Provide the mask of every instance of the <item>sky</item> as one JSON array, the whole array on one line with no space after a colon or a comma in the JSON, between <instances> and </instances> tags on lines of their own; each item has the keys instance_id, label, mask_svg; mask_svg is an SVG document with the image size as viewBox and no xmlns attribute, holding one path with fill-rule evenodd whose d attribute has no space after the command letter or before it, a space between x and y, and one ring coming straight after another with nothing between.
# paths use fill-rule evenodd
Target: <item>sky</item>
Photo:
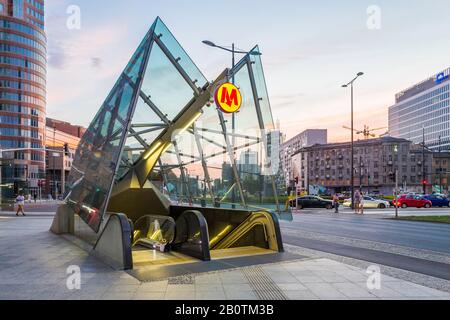
<instances>
[{"instance_id":1,"label":"sky","mask_svg":"<svg viewBox=\"0 0 450 320\"><path fill-rule=\"evenodd\" d=\"M328 128L329 142L348 141L351 133L341 126L350 124L350 90L340 87L361 71L365 73L355 84L355 128L372 127L387 127L388 107L393 104L395 94L433 75L450 66L449 16L450 0L371 0L328 1L272 0L207 0L133 0L123 1L95 0L46 0L46 29L48 41L47 116L82 125L88 126L131 56L157 16L161 18L207 78L213 81L220 72L231 64L231 56L226 52L203 45L201 40L210 40L225 47L234 42L241 50L250 50L256 43L260 46L268 90L274 119L280 121L280 129L289 139L307 128ZM67 28L67 21L73 21L73 11L67 12L74 5L80 9L80 28Z\"/></svg>"}]
</instances>

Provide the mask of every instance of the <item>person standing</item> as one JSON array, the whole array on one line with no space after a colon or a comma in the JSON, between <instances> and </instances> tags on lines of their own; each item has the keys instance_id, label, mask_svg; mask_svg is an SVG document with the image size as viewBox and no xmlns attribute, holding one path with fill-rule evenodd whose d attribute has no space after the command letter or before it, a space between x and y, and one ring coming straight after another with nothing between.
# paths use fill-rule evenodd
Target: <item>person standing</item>
<instances>
[{"instance_id":1,"label":"person standing","mask_svg":"<svg viewBox=\"0 0 450 320\"><path fill-rule=\"evenodd\" d=\"M361 198L361 194L359 190L356 190L354 194L354 209L356 214L359 214L360 210Z\"/></svg>"},{"instance_id":2,"label":"person standing","mask_svg":"<svg viewBox=\"0 0 450 320\"><path fill-rule=\"evenodd\" d=\"M337 195L338 194L334 194L332 198L333 204L334 210L335 208L335 213L339 213L339 199Z\"/></svg>"},{"instance_id":3,"label":"person standing","mask_svg":"<svg viewBox=\"0 0 450 320\"><path fill-rule=\"evenodd\" d=\"M16 200L18 207L16 212L16 216L19 216L19 212L21 212L23 216L26 216L25 211L24 213L25 198L22 194L18 194L20 195L16 198Z\"/></svg>"},{"instance_id":4,"label":"person standing","mask_svg":"<svg viewBox=\"0 0 450 320\"><path fill-rule=\"evenodd\" d=\"M365 195L361 194L360 201L359 207L360 206L359 214L363 215L364 211L364 196Z\"/></svg>"}]
</instances>

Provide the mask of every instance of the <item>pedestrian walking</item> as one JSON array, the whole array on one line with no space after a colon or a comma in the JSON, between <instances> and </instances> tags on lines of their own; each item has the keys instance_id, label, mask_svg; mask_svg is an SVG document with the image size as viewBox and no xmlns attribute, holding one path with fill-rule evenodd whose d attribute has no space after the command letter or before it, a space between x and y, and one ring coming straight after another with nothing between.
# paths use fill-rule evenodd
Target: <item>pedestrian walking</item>
<instances>
[{"instance_id":1,"label":"pedestrian walking","mask_svg":"<svg viewBox=\"0 0 450 320\"><path fill-rule=\"evenodd\" d=\"M16 200L18 207L16 212L16 216L19 216L19 212L22 213L23 216L26 216L25 211L24 213L25 198L22 194L18 194L20 195L16 198Z\"/></svg>"},{"instance_id":2,"label":"pedestrian walking","mask_svg":"<svg viewBox=\"0 0 450 320\"><path fill-rule=\"evenodd\" d=\"M34 201L36 204L37 200L37 193L34 193L33 198L34 196Z\"/></svg>"},{"instance_id":3,"label":"pedestrian walking","mask_svg":"<svg viewBox=\"0 0 450 320\"><path fill-rule=\"evenodd\" d=\"M339 213L339 199L337 195L338 194L334 194L332 198L333 204L334 210L335 208L335 213Z\"/></svg>"},{"instance_id":4,"label":"pedestrian walking","mask_svg":"<svg viewBox=\"0 0 450 320\"><path fill-rule=\"evenodd\" d=\"M360 210L360 205L362 196L359 190L356 190L354 194L354 205L353 203L354 209L356 214L359 214Z\"/></svg>"},{"instance_id":5,"label":"pedestrian walking","mask_svg":"<svg viewBox=\"0 0 450 320\"><path fill-rule=\"evenodd\" d=\"M359 214L363 215L364 211L364 196L365 195L361 194L360 201L359 207L360 206Z\"/></svg>"}]
</instances>

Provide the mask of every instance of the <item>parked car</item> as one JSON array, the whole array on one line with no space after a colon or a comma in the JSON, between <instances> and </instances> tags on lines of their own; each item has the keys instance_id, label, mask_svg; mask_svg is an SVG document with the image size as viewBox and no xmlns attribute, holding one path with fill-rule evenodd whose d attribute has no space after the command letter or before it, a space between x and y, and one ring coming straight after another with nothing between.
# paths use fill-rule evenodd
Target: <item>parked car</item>
<instances>
[{"instance_id":1,"label":"parked car","mask_svg":"<svg viewBox=\"0 0 450 320\"><path fill-rule=\"evenodd\" d=\"M429 195L424 196L424 198L431 201L432 205L432 206L439 207L450 207L450 199L441 195L433 194Z\"/></svg>"},{"instance_id":2,"label":"parked car","mask_svg":"<svg viewBox=\"0 0 450 320\"><path fill-rule=\"evenodd\" d=\"M333 205L331 200L327 200L317 196L303 196L297 198L298 203L298 207L299 209L308 208L321 208L332 209ZM295 199L291 199L289 203L291 207L296 207L296 203Z\"/></svg>"},{"instance_id":3,"label":"parked car","mask_svg":"<svg viewBox=\"0 0 450 320\"><path fill-rule=\"evenodd\" d=\"M403 208L412 207L422 208L422 207L426 208L430 208L432 206L432 202L430 200L426 199L422 196L418 195L409 194L407 195L401 195L398 199L397 204L398 206ZM394 205L396 204L394 200Z\"/></svg>"},{"instance_id":4,"label":"parked car","mask_svg":"<svg viewBox=\"0 0 450 320\"><path fill-rule=\"evenodd\" d=\"M372 197L366 196L364 196L364 200L363 202L364 208L378 208L383 209L389 207L390 205L389 201L381 199L376 199ZM346 207L350 207L351 205L351 199L346 199L343 204Z\"/></svg>"}]
</instances>

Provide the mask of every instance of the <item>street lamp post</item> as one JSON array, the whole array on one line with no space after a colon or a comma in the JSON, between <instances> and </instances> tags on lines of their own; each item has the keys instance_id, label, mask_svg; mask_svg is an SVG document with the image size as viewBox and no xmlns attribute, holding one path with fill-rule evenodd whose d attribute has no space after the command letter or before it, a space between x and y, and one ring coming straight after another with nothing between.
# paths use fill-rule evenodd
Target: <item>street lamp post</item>
<instances>
[{"instance_id":1,"label":"street lamp post","mask_svg":"<svg viewBox=\"0 0 450 320\"><path fill-rule=\"evenodd\" d=\"M441 194L443 193L442 188L442 159L443 158L439 157L439 189ZM439 154L440 156L441 150L441 135L439 135L439 144L438 148Z\"/></svg>"},{"instance_id":2,"label":"street lamp post","mask_svg":"<svg viewBox=\"0 0 450 320\"><path fill-rule=\"evenodd\" d=\"M351 88L351 207L354 208L354 112L353 114L354 106L354 85L353 85L357 78L365 74L362 72L358 72L360 73L357 73L356 77L346 84L342 85L343 88L347 88L349 85Z\"/></svg>"},{"instance_id":3,"label":"street lamp post","mask_svg":"<svg viewBox=\"0 0 450 320\"><path fill-rule=\"evenodd\" d=\"M202 43L208 46L221 49L232 53L232 67L234 70L235 64L235 55L236 53L241 54L249 54L250 52L238 50L235 50L235 45L233 42L231 48L232 49L217 45L211 41L207 40L202 41ZM234 146L236 145L235 136L235 113L232 113L232 145ZM236 198L235 187L233 187L232 196L232 208L235 209L235 202ZM231 81L234 85L235 82L235 78L233 73L231 80ZM233 183L237 182L236 181L235 177L233 177ZM253 54L257 55L261 55L261 53L254 52L256 53ZM233 151L234 156L235 155L235 151Z\"/></svg>"}]
</instances>

